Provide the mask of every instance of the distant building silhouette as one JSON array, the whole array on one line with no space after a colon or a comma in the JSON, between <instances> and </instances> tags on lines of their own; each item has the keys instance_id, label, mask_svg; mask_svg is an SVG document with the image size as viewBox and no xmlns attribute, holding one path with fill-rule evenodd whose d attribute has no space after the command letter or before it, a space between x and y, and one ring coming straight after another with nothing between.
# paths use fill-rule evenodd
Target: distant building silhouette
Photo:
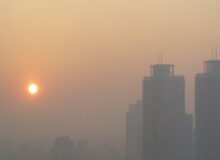
<instances>
[{"instance_id":1,"label":"distant building silhouette","mask_svg":"<svg viewBox=\"0 0 220 160\"><path fill-rule=\"evenodd\" d=\"M196 92L195 123L196 127L195 136L195 147L196 160L220 160L220 61L218 60L205 61L204 65L205 69L204 73L197 74L196 79Z\"/></svg>"},{"instance_id":2,"label":"distant building silhouette","mask_svg":"<svg viewBox=\"0 0 220 160\"><path fill-rule=\"evenodd\" d=\"M77 158L75 159L80 160L99 160L99 158L95 150L94 152L94 149L90 148L87 141L85 140L80 140L78 141L77 150Z\"/></svg>"},{"instance_id":3,"label":"distant building silhouette","mask_svg":"<svg viewBox=\"0 0 220 160\"><path fill-rule=\"evenodd\" d=\"M185 117L185 121L184 130L183 134L184 136L183 140L184 148L183 150L184 154L183 156L185 160L193 160L194 156L194 138L193 134L194 136L193 125L193 115L191 114L187 114Z\"/></svg>"},{"instance_id":4,"label":"distant building silhouette","mask_svg":"<svg viewBox=\"0 0 220 160\"><path fill-rule=\"evenodd\" d=\"M20 157L19 156L17 153L19 151L15 150L14 145L10 142L12 141L4 140L0 140L0 160L19 160Z\"/></svg>"},{"instance_id":5,"label":"distant building silhouette","mask_svg":"<svg viewBox=\"0 0 220 160\"><path fill-rule=\"evenodd\" d=\"M126 143L127 149L126 153L127 160L142 160L142 101L139 101L135 104L131 104L129 107L129 111L127 112L126 119Z\"/></svg>"},{"instance_id":6,"label":"distant building silhouette","mask_svg":"<svg viewBox=\"0 0 220 160\"><path fill-rule=\"evenodd\" d=\"M186 160L186 155L190 155L189 151L186 147L192 147L186 145L191 145L187 136L187 132L189 132L189 137L192 137L192 121L188 119L189 122L187 124L187 117L185 111L185 81L183 76L174 76L174 66L167 64L159 64L151 66L151 77L145 77L143 83L143 160Z\"/></svg>"},{"instance_id":7,"label":"distant building silhouette","mask_svg":"<svg viewBox=\"0 0 220 160\"><path fill-rule=\"evenodd\" d=\"M76 159L76 149L74 143L70 138L71 137L67 137L61 136L63 137L59 137L55 139L55 143L51 151L50 156L50 160L71 160Z\"/></svg>"},{"instance_id":8,"label":"distant building silhouette","mask_svg":"<svg viewBox=\"0 0 220 160\"><path fill-rule=\"evenodd\" d=\"M118 149L117 147L107 144L103 144L99 150L100 160L124 160L124 156L122 154Z\"/></svg>"},{"instance_id":9,"label":"distant building silhouette","mask_svg":"<svg viewBox=\"0 0 220 160\"><path fill-rule=\"evenodd\" d=\"M41 149L33 147L27 145L23 145L18 151L17 155L15 157L16 160L46 160L48 158L45 151Z\"/></svg>"},{"instance_id":10,"label":"distant building silhouette","mask_svg":"<svg viewBox=\"0 0 220 160\"><path fill-rule=\"evenodd\" d=\"M71 137L63 136L55 139L55 143L50 153L50 160L99 160L99 156L97 154L94 150L90 148L86 140L80 140L76 146L73 141L69 138Z\"/></svg>"}]
</instances>

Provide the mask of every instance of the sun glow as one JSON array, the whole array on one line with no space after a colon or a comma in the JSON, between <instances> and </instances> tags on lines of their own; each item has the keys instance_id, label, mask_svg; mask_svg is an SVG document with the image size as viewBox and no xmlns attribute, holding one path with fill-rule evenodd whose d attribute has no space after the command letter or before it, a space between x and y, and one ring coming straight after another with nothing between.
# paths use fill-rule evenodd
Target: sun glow
<instances>
[{"instance_id":1,"label":"sun glow","mask_svg":"<svg viewBox=\"0 0 220 160\"><path fill-rule=\"evenodd\" d=\"M30 83L28 86L28 90L29 94L34 95L36 95L38 93L39 89L38 85L34 83Z\"/></svg>"}]
</instances>

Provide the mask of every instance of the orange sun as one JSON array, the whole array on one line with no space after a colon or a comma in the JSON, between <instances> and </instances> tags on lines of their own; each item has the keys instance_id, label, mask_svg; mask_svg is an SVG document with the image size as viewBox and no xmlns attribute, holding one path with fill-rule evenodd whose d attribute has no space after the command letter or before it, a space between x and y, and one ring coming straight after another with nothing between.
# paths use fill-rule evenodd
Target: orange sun
<instances>
[{"instance_id":1,"label":"orange sun","mask_svg":"<svg viewBox=\"0 0 220 160\"><path fill-rule=\"evenodd\" d=\"M34 95L36 95L38 93L39 89L38 85L34 83L30 83L28 86L28 90L29 94Z\"/></svg>"}]
</instances>

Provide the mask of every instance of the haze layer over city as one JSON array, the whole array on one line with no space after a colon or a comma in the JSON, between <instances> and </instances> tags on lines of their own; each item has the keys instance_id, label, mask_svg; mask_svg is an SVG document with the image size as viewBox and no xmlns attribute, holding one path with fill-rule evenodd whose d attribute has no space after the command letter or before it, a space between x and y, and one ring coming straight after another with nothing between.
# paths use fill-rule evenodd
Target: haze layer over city
<instances>
[{"instance_id":1,"label":"haze layer over city","mask_svg":"<svg viewBox=\"0 0 220 160\"><path fill-rule=\"evenodd\" d=\"M125 151L126 137L125 117L128 110L128 105L142 99L142 82L144 77L150 75L150 66L159 63L175 65L175 75L184 75L186 82L186 113L194 113L195 74L204 72L203 62L213 58L213 52L218 52L220 37L219 27L220 2L212 0L206 1L189 0L145 1L107 0L34 0L29 1L19 0L0 0L0 71L1 75L0 84L0 139L10 140L16 145L29 144L37 147L44 145L48 147L52 146L56 137L67 136L74 140L86 139L92 146L98 146L104 144L109 144ZM33 81L39 85L39 94L33 98L26 92L26 86Z\"/></svg>"}]
</instances>

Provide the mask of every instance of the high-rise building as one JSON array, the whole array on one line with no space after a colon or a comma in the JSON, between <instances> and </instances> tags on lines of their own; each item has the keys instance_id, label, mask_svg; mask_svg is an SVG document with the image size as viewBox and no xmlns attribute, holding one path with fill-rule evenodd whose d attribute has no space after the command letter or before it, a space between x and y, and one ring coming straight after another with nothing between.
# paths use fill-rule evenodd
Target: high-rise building
<instances>
[{"instance_id":1,"label":"high-rise building","mask_svg":"<svg viewBox=\"0 0 220 160\"><path fill-rule=\"evenodd\" d=\"M183 76L174 76L174 66L167 64L159 64L151 66L151 77L145 77L143 83L143 160L185 160L185 156L188 151L186 148L187 143L183 141L187 139L185 130L186 130L185 96L185 81ZM190 128L189 132L193 130Z\"/></svg>"},{"instance_id":2,"label":"high-rise building","mask_svg":"<svg viewBox=\"0 0 220 160\"><path fill-rule=\"evenodd\" d=\"M183 149L184 155L183 154L184 160L193 160L194 154L194 141L193 134L194 136L193 125L193 114L186 114L185 119L185 125L183 126L184 128L184 139L183 137L184 151Z\"/></svg>"},{"instance_id":3,"label":"high-rise building","mask_svg":"<svg viewBox=\"0 0 220 160\"><path fill-rule=\"evenodd\" d=\"M211 60L204 63L204 73L197 74L196 79L196 87L195 120L195 128L196 126L195 135L195 147L196 160L220 160L220 60Z\"/></svg>"},{"instance_id":4,"label":"high-rise building","mask_svg":"<svg viewBox=\"0 0 220 160\"><path fill-rule=\"evenodd\" d=\"M126 153L127 160L142 160L142 121L142 101L138 101L136 102L138 103L129 105L129 111L127 112L126 119L126 137L127 155Z\"/></svg>"}]
</instances>

